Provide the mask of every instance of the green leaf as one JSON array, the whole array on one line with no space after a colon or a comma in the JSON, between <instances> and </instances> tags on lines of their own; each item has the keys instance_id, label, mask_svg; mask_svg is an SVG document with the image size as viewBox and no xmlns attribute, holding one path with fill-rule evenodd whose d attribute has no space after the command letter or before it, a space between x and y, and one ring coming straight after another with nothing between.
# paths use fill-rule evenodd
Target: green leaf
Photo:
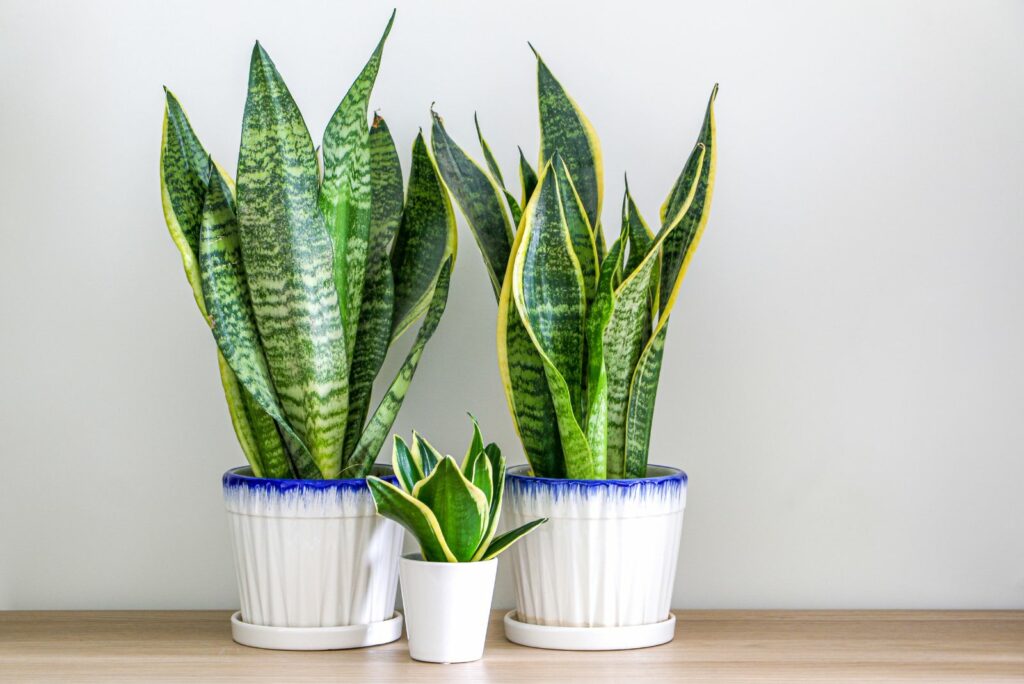
<instances>
[{"instance_id":1,"label":"green leaf","mask_svg":"<svg viewBox=\"0 0 1024 684\"><path fill-rule=\"evenodd\" d=\"M486 163L492 177L497 183L505 197L512 216L513 227L518 226L522 211L520 205L512 194L507 189L497 162L481 131L478 116L474 112L474 120L479 142L483 151ZM497 281L496 294L500 291L501 280L503 276L503 270ZM514 229L509 234L508 240L509 246L514 239Z\"/></svg>"},{"instance_id":2,"label":"green leaf","mask_svg":"<svg viewBox=\"0 0 1024 684\"><path fill-rule=\"evenodd\" d=\"M426 344L436 329L446 306L454 255L446 260L438 277L428 310L414 342L402 366L372 415L345 469L346 474L351 477L365 477L370 470L391 427L402 404Z\"/></svg>"},{"instance_id":3,"label":"green leaf","mask_svg":"<svg viewBox=\"0 0 1024 684\"><path fill-rule=\"evenodd\" d=\"M628 179L625 179L625 192L623 202L622 219L628 237L629 247L629 254L626 262L625 275L631 274L648 253L654 241L654 235L640 214L635 202L629 190Z\"/></svg>"},{"instance_id":4,"label":"green leaf","mask_svg":"<svg viewBox=\"0 0 1024 684\"><path fill-rule=\"evenodd\" d=\"M523 194L521 204L524 208L532 196L537 186L537 175L526 159L521 148L518 148L519 154L519 175Z\"/></svg>"},{"instance_id":5,"label":"green leaf","mask_svg":"<svg viewBox=\"0 0 1024 684\"><path fill-rule=\"evenodd\" d=\"M349 405L343 461L347 462L356 447L364 427L372 395L373 384L385 360L389 346L394 300L394 282L388 250L402 218L403 188L400 164L392 138L384 120L376 116L369 137L372 195L369 250L364 288L365 296L361 305L356 347L357 353L352 356L349 383Z\"/></svg>"},{"instance_id":6,"label":"green leaf","mask_svg":"<svg viewBox=\"0 0 1024 684\"><path fill-rule=\"evenodd\" d=\"M463 458L462 467L464 473L469 478L478 459L485 457L483 452L484 446L478 423L473 415L469 414L473 427L473 435L469 446Z\"/></svg>"},{"instance_id":7,"label":"green leaf","mask_svg":"<svg viewBox=\"0 0 1024 684\"><path fill-rule=\"evenodd\" d=\"M599 473L607 473L607 420L608 386L603 337L610 318L613 306L613 289L621 271L621 260L622 240L615 240L608 256L602 264L595 298L588 312L587 327L587 413L586 434L595 469Z\"/></svg>"},{"instance_id":8,"label":"green leaf","mask_svg":"<svg viewBox=\"0 0 1024 684\"><path fill-rule=\"evenodd\" d=\"M427 442L427 440L414 431L413 434L413 444L412 449L414 456L421 464L425 475L429 476L444 457L440 452Z\"/></svg>"},{"instance_id":9,"label":"green leaf","mask_svg":"<svg viewBox=\"0 0 1024 684\"><path fill-rule=\"evenodd\" d=\"M547 518L542 518L525 524L515 529L505 533L494 539L486 549L479 560L489 560L496 557L518 540L548 520Z\"/></svg>"},{"instance_id":10,"label":"green leaf","mask_svg":"<svg viewBox=\"0 0 1024 684\"><path fill-rule=\"evenodd\" d=\"M447 134L440 116L432 111L433 124L431 134L431 143L441 176L467 220L484 260L496 298L500 293L501 284L508 261L513 234L508 217L502 205L501 191L494 182Z\"/></svg>"},{"instance_id":11,"label":"green leaf","mask_svg":"<svg viewBox=\"0 0 1024 684\"><path fill-rule=\"evenodd\" d=\"M383 34L365 66L338 106L325 130L323 141L324 174L319 203L333 246L334 280L346 337L347 357L352 358L363 298L364 280L368 255L371 214L371 166L367 118L369 99L379 68L385 42L394 22L393 12Z\"/></svg>"},{"instance_id":12,"label":"green leaf","mask_svg":"<svg viewBox=\"0 0 1024 684\"><path fill-rule=\"evenodd\" d=\"M476 459L470 473L467 476L469 480L485 494L488 506L490 506L493 493L493 476L492 467L489 460L485 458ZM483 454L482 450L478 453Z\"/></svg>"},{"instance_id":13,"label":"green leaf","mask_svg":"<svg viewBox=\"0 0 1024 684\"><path fill-rule=\"evenodd\" d=\"M602 204L603 174L600 145L592 126L578 106L552 74L535 49L538 66L538 97L541 133L541 162L542 166L558 152L564 160L573 179L590 225L595 226L599 223Z\"/></svg>"},{"instance_id":14,"label":"green leaf","mask_svg":"<svg viewBox=\"0 0 1024 684\"><path fill-rule=\"evenodd\" d=\"M625 462L625 476L631 478L645 477L648 460L650 434L667 330L667 326L661 326L646 347L633 374L630 390L626 427Z\"/></svg>"},{"instance_id":15,"label":"green leaf","mask_svg":"<svg viewBox=\"0 0 1024 684\"><path fill-rule=\"evenodd\" d=\"M287 421L308 448L323 477L336 478L340 470L348 404L348 365L344 331L333 276L333 249L317 205L317 167L313 146L302 118L288 90L266 52L257 44L253 51L243 125L238 177L238 214L242 252L254 310L269 369Z\"/></svg>"},{"instance_id":16,"label":"green leaf","mask_svg":"<svg viewBox=\"0 0 1024 684\"><path fill-rule=\"evenodd\" d=\"M587 303L593 299L597 284L598 272L597 253L593 233L577 192L564 162L556 151L552 159L552 166L554 170L564 217L568 230L575 255L578 261L586 291Z\"/></svg>"},{"instance_id":17,"label":"green leaf","mask_svg":"<svg viewBox=\"0 0 1024 684\"><path fill-rule=\"evenodd\" d=\"M455 255L457 247L456 225L451 205L435 164L429 153L421 131L414 143L408 191L401 223L391 254L392 269L395 280L395 302L392 323L392 341L400 336L427 308L439 272L447 257Z\"/></svg>"},{"instance_id":18,"label":"green leaf","mask_svg":"<svg viewBox=\"0 0 1024 684\"><path fill-rule=\"evenodd\" d=\"M199 244L199 261L204 296L213 333L221 353L243 387L247 415L261 454L261 470L270 473L288 473L292 470L275 423L295 438L297 444L304 449L284 417L263 352L251 303L242 256L233 193L220 172L212 172L205 198ZM265 421L261 412L274 420Z\"/></svg>"},{"instance_id":19,"label":"green leaf","mask_svg":"<svg viewBox=\"0 0 1024 684\"><path fill-rule=\"evenodd\" d=\"M716 169L717 149L714 115L714 104L718 90L717 83L712 90L698 140L707 151L698 161L692 152L661 210L661 215L663 226L680 222L680 229L665 243L661 281L659 321L668 318L690 259L702 235L709 216ZM691 201L687 201L693 181L697 179L697 186Z\"/></svg>"},{"instance_id":20,"label":"green leaf","mask_svg":"<svg viewBox=\"0 0 1024 684\"><path fill-rule=\"evenodd\" d=\"M500 518L505 480L505 460L500 450L496 444L490 443L484 449L492 478L492 491L489 501L489 512L487 526L472 560L476 561L481 560L496 533Z\"/></svg>"},{"instance_id":21,"label":"green leaf","mask_svg":"<svg viewBox=\"0 0 1024 684\"><path fill-rule=\"evenodd\" d=\"M417 455L413 454L400 436L395 435L392 462L393 468L402 486L406 491L411 493L417 482L424 478L422 464Z\"/></svg>"},{"instance_id":22,"label":"green leaf","mask_svg":"<svg viewBox=\"0 0 1024 684\"><path fill-rule=\"evenodd\" d=\"M408 530L418 542L424 559L431 562L454 562L458 560L447 545L436 516L426 505L400 489L374 476L370 476L366 479L378 513L397 522Z\"/></svg>"},{"instance_id":23,"label":"green leaf","mask_svg":"<svg viewBox=\"0 0 1024 684\"><path fill-rule=\"evenodd\" d=\"M166 101L161 150L161 187L162 203L167 227L178 250L197 305L206 322L210 324L202 291L198 246L204 202L211 173L210 159L194 132L179 102L170 91L165 89ZM258 476L286 477L289 473L275 467L282 462L282 446L271 418L257 408L255 402L243 389L227 362L218 350L218 366L232 425L244 454ZM232 183L225 173L219 172L230 188Z\"/></svg>"},{"instance_id":24,"label":"green leaf","mask_svg":"<svg viewBox=\"0 0 1024 684\"><path fill-rule=\"evenodd\" d=\"M512 296L524 326L543 363L548 388L554 405L568 477L590 479L601 477L594 468L586 438L577 420L582 414L583 363L585 344L585 286L563 213L555 174L549 161L542 175L538 189L525 210L521 232L521 243L513 256Z\"/></svg>"},{"instance_id":25,"label":"green leaf","mask_svg":"<svg viewBox=\"0 0 1024 684\"><path fill-rule=\"evenodd\" d=\"M452 457L446 456L440 460L435 469L416 485L413 491L413 497L425 504L434 514L439 524L443 537L457 561L470 561L478 547L487 522L488 504L485 494L465 477Z\"/></svg>"}]
</instances>

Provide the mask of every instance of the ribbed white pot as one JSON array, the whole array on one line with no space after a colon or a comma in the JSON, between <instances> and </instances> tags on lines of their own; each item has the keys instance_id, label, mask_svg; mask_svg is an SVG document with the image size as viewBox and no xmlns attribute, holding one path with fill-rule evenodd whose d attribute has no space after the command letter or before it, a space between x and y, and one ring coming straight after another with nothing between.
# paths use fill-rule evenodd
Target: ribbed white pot
<instances>
[{"instance_id":1,"label":"ribbed white pot","mask_svg":"<svg viewBox=\"0 0 1024 684\"><path fill-rule=\"evenodd\" d=\"M250 625L297 628L329 628L382 622L394 617L398 567L404 532L400 525L376 515L374 504L365 480L281 480L256 478L247 467L230 470L223 477L223 489L234 553L241 606L241 621ZM376 467L374 473L397 485L390 468Z\"/></svg>"},{"instance_id":2,"label":"ribbed white pot","mask_svg":"<svg viewBox=\"0 0 1024 684\"><path fill-rule=\"evenodd\" d=\"M629 480L565 480L530 477L528 465L509 468L505 491L504 524L511 528L544 516L550 520L522 539L508 552L512 564L516 602L515 619L520 623L571 628L621 628L653 625L671 620L670 609L685 505L687 476L682 470L650 465L646 478Z\"/></svg>"},{"instance_id":3,"label":"ribbed white pot","mask_svg":"<svg viewBox=\"0 0 1024 684\"><path fill-rule=\"evenodd\" d=\"M426 562L418 552L401 558L400 573L410 654L414 660L441 663L455 663L475 661L482 657L488 624L498 560L458 563Z\"/></svg>"}]
</instances>

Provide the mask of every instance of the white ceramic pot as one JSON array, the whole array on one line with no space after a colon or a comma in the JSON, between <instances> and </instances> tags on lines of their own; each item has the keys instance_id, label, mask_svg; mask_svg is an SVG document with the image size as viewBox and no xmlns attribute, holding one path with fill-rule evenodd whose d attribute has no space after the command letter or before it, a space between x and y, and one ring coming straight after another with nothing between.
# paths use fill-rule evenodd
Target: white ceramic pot
<instances>
[{"instance_id":1,"label":"white ceramic pot","mask_svg":"<svg viewBox=\"0 0 1024 684\"><path fill-rule=\"evenodd\" d=\"M607 649L643 647L672 640L675 622L670 610L686 498L687 476L683 471L670 467L649 466L646 478L626 480L561 480L529 476L529 466L509 467L506 480L503 522L509 529L544 516L550 520L525 537L507 552L512 563L516 610L506 622L506 636L522 644L552 648ZM578 637L565 638L568 629Z\"/></svg>"},{"instance_id":2,"label":"white ceramic pot","mask_svg":"<svg viewBox=\"0 0 1024 684\"><path fill-rule=\"evenodd\" d=\"M451 563L423 561L421 554L411 554L401 558L400 568L403 602L411 658L416 660L440 663L454 663L474 661L482 658L497 568L497 558L480 562Z\"/></svg>"},{"instance_id":3,"label":"white ceramic pot","mask_svg":"<svg viewBox=\"0 0 1024 684\"><path fill-rule=\"evenodd\" d=\"M236 641L265 648L307 649L360 647L395 640L401 635L401 616L395 613L398 562L405 532L399 525L376 515L374 504L365 480L279 480L254 477L248 467L230 470L223 476L223 489L235 559L241 609L232 626ZM397 485L397 480L389 467L375 467L374 473Z\"/></svg>"}]
</instances>

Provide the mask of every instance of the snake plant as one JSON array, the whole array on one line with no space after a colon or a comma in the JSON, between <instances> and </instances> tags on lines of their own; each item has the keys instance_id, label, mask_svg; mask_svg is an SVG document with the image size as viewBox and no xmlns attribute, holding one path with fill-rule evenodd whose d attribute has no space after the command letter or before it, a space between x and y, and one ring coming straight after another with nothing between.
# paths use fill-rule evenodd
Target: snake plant
<instances>
[{"instance_id":1,"label":"snake plant","mask_svg":"<svg viewBox=\"0 0 1024 684\"><path fill-rule=\"evenodd\" d=\"M454 215L436 166L422 135L414 141L408 191L404 198L400 161L386 123L378 117L368 126L368 101L394 14L381 40L327 125L322 144L322 168L302 116L275 65L259 42L252 51L236 184L203 148L176 97L167 90L161 157L161 189L166 223L180 252L193 295L216 340L221 378L235 432L255 475L273 478L311 478L366 477L390 429L424 350L444 311L457 244ZM375 410L369 414L372 386L391 344L420 317L424 319L406 359Z\"/></svg>"},{"instance_id":2,"label":"snake plant","mask_svg":"<svg viewBox=\"0 0 1024 684\"><path fill-rule=\"evenodd\" d=\"M476 122L486 170L470 158L447 134L442 118L434 112L431 142L442 178L468 222L482 254L498 304L497 342L500 372L511 413L533 473L541 477L591 479L643 477L646 473L649 439L668 321L686 271L707 222L715 175L717 146L713 108L718 86L713 88L697 141L660 210L658 233L651 231L625 184L619 237L607 247L601 224L604 179L599 141L589 121L536 51L541 141L539 176L519 152L522 193L519 200L510 192Z\"/></svg>"},{"instance_id":3,"label":"snake plant","mask_svg":"<svg viewBox=\"0 0 1024 684\"><path fill-rule=\"evenodd\" d=\"M399 481L399 488L372 475L367 480L378 513L397 522L409 530L419 544L424 559L433 562L454 562L483 561L492 559L547 519L538 519L496 537L504 488L505 460L495 443L484 445L477 421L473 418L473 437L460 467L452 456L443 456L421 436L414 432L411 447L396 434L393 452L393 467Z\"/></svg>"}]
</instances>

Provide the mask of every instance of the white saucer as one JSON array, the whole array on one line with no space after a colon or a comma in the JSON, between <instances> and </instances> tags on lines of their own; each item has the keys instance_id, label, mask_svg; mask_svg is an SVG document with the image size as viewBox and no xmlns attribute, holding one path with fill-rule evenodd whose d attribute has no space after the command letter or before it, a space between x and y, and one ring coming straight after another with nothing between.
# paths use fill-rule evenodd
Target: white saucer
<instances>
[{"instance_id":1,"label":"white saucer","mask_svg":"<svg viewBox=\"0 0 1024 684\"><path fill-rule=\"evenodd\" d=\"M280 650L334 650L358 648L388 643L398 639L402 636L403 616L397 610L393 617L384 621L361 625L316 628L276 627L249 624L241 621L241 612L237 611L231 616L232 639L240 644L258 648Z\"/></svg>"},{"instance_id":2,"label":"white saucer","mask_svg":"<svg viewBox=\"0 0 1024 684\"><path fill-rule=\"evenodd\" d=\"M633 649L651 647L670 642L674 638L676 619L671 613L667 620L657 623L646 625L619 627L565 627L530 624L521 622L516 619L516 610L511 610L504 617L505 637L512 642L529 647L560 650L573 650L588 651Z\"/></svg>"}]
</instances>

